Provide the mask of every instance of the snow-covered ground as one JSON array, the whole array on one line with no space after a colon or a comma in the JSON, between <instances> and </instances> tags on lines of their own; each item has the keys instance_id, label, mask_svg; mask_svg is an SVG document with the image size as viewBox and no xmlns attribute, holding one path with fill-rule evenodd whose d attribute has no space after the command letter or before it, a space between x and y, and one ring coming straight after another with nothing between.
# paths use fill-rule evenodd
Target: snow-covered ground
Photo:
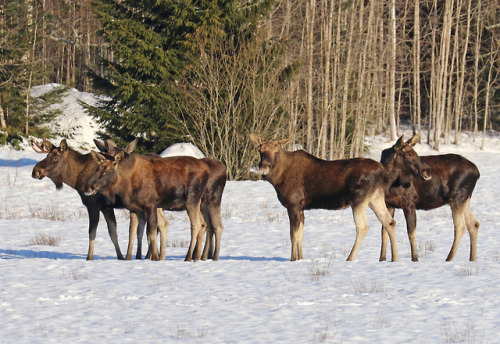
<instances>
[{"instance_id":1,"label":"snow-covered ground","mask_svg":"<svg viewBox=\"0 0 500 344\"><path fill-rule=\"evenodd\" d=\"M290 262L289 220L271 185L263 181L227 182L222 207L224 226L220 261L183 262L189 237L189 224L185 213L166 213L171 223L166 261L118 261L104 222L99 224L94 261L85 261L88 244L87 214L76 192L67 186L58 192L50 180L31 179L32 167L45 156L29 151L0 150L0 291L0 343L158 343L181 342L210 343L404 343L496 343L500 334L500 299L497 294L500 283L500 250L498 244L500 140L499 136L489 135L485 151L465 133L461 146L443 145L441 153L450 152L462 154L478 165L481 175L472 198L472 209L481 224L478 243L478 262L468 262L469 240L466 233L454 262L444 262L452 244L453 228L449 207L418 213L417 234L420 262L412 262L402 211L396 211L400 262L378 262L380 243L380 226L370 209L367 215L371 226L354 263L345 261L354 241L355 231L351 211L307 211L304 235L304 261ZM392 145L386 137L368 138L369 156L379 160L381 150ZM126 250L128 235L127 213L118 210L118 231L122 253ZM425 145L416 145L418 154L437 154ZM57 241L56 246L39 244L50 239ZM70 146L80 144L69 139Z\"/></svg>"}]
</instances>

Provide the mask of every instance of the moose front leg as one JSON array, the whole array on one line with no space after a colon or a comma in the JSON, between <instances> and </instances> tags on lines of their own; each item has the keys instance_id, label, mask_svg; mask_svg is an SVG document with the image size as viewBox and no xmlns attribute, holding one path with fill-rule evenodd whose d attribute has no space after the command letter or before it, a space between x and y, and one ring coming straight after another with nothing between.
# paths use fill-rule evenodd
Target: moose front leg
<instances>
[{"instance_id":1,"label":"moose front leg","mask_svg":"<svg viewBox=\"0 0 500 344\"><path fill-rule=\"evenodd\" d=\"M101 210L103 214L107 224L108 230L109 235L112 241L116 251L117 256L119 260L124 260L124 258L121 252L118 241L117 229L117 225L115 216L114 211L112 208L109 208ZM94 233L94 240L95 238L95 231ZM97 229L97 224L96 227Z\"/></svg>"},{"instance_id":2,"label":"moose front leg","mask_svg":"<svg viewBox=\"0 0 500 344\"><path fill-rule=\"evenodd\" d=\"M418 256L416 240L416 208L414 207L403 208L403 210L407 226L407 231L410 243L411 249L412 261L417 262L418 260Z\"/></svg>"},{"instance_id":3,"label":"moose front leg","mask_svg":"<svg viewBox=\"0 0 500 344\"><path fill-rule=\"evenodd\" d=\"M298 259L303 259L302 250L303 229L304 223L304 214L302 209L297 207L293 208L289 208L288 213L290 224L291 251L291 261L294 261Z\"/></svg>"}]
</instances>

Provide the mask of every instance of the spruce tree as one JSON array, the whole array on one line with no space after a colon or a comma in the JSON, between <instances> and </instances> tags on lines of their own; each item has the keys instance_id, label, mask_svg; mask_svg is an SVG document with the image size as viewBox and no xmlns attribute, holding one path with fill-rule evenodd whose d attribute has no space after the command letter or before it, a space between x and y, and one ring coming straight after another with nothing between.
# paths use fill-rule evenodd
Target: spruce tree
<instances>
[{"instance_id":1,"label":"spruce tree","mask_svg":"<svg viewBox=\"0 0 500 344\"><path fill-rule=\"evenodd\" d=\"M240 41L250 37L259 19L270 7L272 0L260 1L240 6L241 1L229 0L222 1L158 0L127 0L123 1L103 0L95 0L94 11L102 24L102 35L109 44L109 48L113 53L111 58L104 59L105 73L101 75L94 73L95 84L101 94L107 97L96 107L89 107L89 111L105 126L106 134L121 143L127 142L136 137L141 137L142 149L159 152L172 143L183 139L179 113L180 92L189 78L190 67L199 56L198 41L203 40L205 45L221 40L226 40L232 44L240 44Z\"/></svg>"}]
</instances>

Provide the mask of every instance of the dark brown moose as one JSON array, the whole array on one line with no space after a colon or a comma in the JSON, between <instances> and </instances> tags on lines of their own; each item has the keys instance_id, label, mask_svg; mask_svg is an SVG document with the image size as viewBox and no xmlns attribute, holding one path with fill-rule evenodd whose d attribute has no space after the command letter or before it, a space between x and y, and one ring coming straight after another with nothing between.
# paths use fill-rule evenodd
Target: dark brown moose
<instances>
[{"instance_id":1,"label":"dark brown moose","mask_svg":"<svg viewBox=\"0 0 500 344\"><path fill-rule=\"evenodd\" d=\"M396 207L403 210L407 225L407 230L411 246L412 261L418 261L416 242L416 209L427 210L434 209L449 203L451 208L454 227L454 239L452 247L446 260L451 261L455 255L467 227L470 238L470 261L476 261L477 241L479 223L473 215L470 204L472 194L480 174L476 165L462 156L453 154L426 156L418 156L413 148L419 140L419 136L415 135L406 142L403 142L404 136L400 137L393 147L386 149L382 152L381 161L386 170L386 202L390 212L393 216ZM381 253L381 257L385 257L387 237L383 235Z\"/></svg>"},{"instance_id":2,"label":"dark brown moose","mask_svg":"<svg viewBox=\"0 0 500 344\"><path fill-rule=\"evenodd\" d=\"M142 240L146 223L146 221L144 213L138 213L130 212L129 240L126 257L124 258L131 261L132 257L134 239L136 235L138 240L136 259L142 259ZM94 138L94 142L97 148L102 152L109 154L113 154L119 150L123 151L130 154L136 147L138 142L137 137L124 148L119 148L113 140L109 139L105 141L100 141ZM166 243L166 237L168 232L169 224L163 213L163 209L158 208L157 212L158 222L158 230L161 234L162 239L161 244L163 255L160 252L160 259L165 259ZM95 152L91 152L94 159L99 163L99 160L94 157ZM149 250L145 258L149 258L150 254Z\"/></svg>"},{"instance_id":3,"label":"dark brown moose","mask_svg":"<svg viewBox=\"0 0 500 344\"><path fill-rule=\"evenodd\" d=\"M260 155L259 172L263 174L263 178L268 181L274 186L279 200L282 204L287 209L290 221L290 231L292 247L291 260L303 259L302 250L302 244L304 220L304 210L311 209L335 209L352 208L356 230L356 239L351 252L347 260L354 260L364 237L369 229L366 214L367 207L371 208L383 225L383 232L391 237L392 260L397 262L398 258L395 234L395 222L387 210L384 197L384 168L379 162L369 159L362 158L328 161L319 159L301 150L293 152L287 152L281 146L291 140L271 141L265 141L258 135L252 134L250 138L259 147Z\"/></svg>"},{"instance_id":4,"label":"dark brown moose","mask_svg":"<svg viewBox=\"0 0 500 344\"><path fill-rule=\"evenodd\" d=\"M87 180L98 165L90 154L82 154L69 147L65 139L62 140L59 147L44 139L41 145L35 144L38 149L34 148L38 153L48 153L46 157L35 165L32 172L32 177L37 179L50 178L59 190L65 184L75 189L79 194L83 203L87 208L89 219L89 246L87 260L93 260L94 245L99 219L99 212L102 212L107 224L110 237L114 245L118 259L123 259L123 258L118 242L116 228L116 220L113 208L122 208L121 199L116 199L116 202L111 202L100 194L97 194L89 196L84 194L84 187ZM136 255L141 256L141 246L138 246ZM134 149L130 146L127 146L126 150ZM137 220L131 217L131 223ZM161 224L164 222L162 218Z\"/></svg>"},{"instance_id":5,"label":"dark brown moose","mask_svg":"<svg viewBox=\"0 0 500 344\"><path fill-rule=\"evenodd\" d=\"M207 224L205 248L203 249L202 260L210 259L218 260L220 251L220 244L223 231L223 227L221 215L221 201L227 178L227 171L225 165L218 160L209 158L203 158L201 159L209 168L210 172L206 190L202 198L201 209L204 219ZM132 251L133 244L136 233L132 230L138 227L139 231L137 233L138 240L141 240L143 234L140 230L144 228L145 217L141 215L138 219L138 224L133 228L131 224L131 230L129 234L129 245L127 255ZM100 151L111 155L115 154L120 150L114 141L110 140L103 142L93 140ZM94 157L101 165L105 156L95 154ZM127 146L128 149L134 143L134 149L137 139ZM162 247L160 250L160 259L164 259L162 252ZM161 238L161 243L166 242L166 238ZM164 233L166 237L167 231L160 232L160 236ZM159 157L156 153L149 156ZM130 153L130 148L125 152ZM164 211L159 208L159 212Z\"/></svg>"},{"instance_id":6,"label":"dark brown moose","mask_svg":"<svg viewBox=\"0 0 500 344\"><path fill-rule=\"evenodd\" d=\"M157 232L157 209L162 208L166 210L186 210L191 224L191 241L186 258L187 262L193 260L193 252L195 247L194 259L198 261L201 257L201 246L206 227L206 224L201 213L201 200L205 192L209 176L209 167L203 162L195 158L186 156L179 157L161 158L148 155L134 154L129 155L122 151L118 151L111 159L103 159L100 166L88 180L85 188L86 194L91 195L99 192L112 201L118 197L129 211L137 213L144 212L147 220L147 231L151 260L159 260L158 249L156 242Z\"/></svg>"}]
</instances>

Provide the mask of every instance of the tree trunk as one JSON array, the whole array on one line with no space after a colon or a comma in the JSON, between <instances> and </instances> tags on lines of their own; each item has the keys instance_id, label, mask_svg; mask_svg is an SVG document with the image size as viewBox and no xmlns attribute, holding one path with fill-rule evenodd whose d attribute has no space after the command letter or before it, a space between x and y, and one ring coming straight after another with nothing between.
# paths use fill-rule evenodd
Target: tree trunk
<instances>
[{"instance_id":1,"label":"tree trunk","mask_svg":"<svg viewBox=\"0 0 500 344\"><path fill-rule=\"evenodd\" d=\"M388 104L389 108L390 132L391 140L393 141L397 138L396 131L395 108L395 85L396 63L396 21L395 0L391 0L390 7L390 30L389 28L390 36L390 53L389 64L390 68L389 81L388 88L389 86L388 94L389 100Z\"/></svg>"},{"instance_id":2,"label":"tree trunk","mask_svg":"<svg viewBox=\"0 0 500 344\"><path fill-rule=\"evenodd\" d=\"M310 0L307 4L306 12L307 32L307 57L308 61L307 78L307 126L306 139L307 145L306 149L313 154L314 148L313 144L314 140L313 135L313 89L314 47L314 27L316 3L316 0Z\"/></svg>"}]
</instances>

